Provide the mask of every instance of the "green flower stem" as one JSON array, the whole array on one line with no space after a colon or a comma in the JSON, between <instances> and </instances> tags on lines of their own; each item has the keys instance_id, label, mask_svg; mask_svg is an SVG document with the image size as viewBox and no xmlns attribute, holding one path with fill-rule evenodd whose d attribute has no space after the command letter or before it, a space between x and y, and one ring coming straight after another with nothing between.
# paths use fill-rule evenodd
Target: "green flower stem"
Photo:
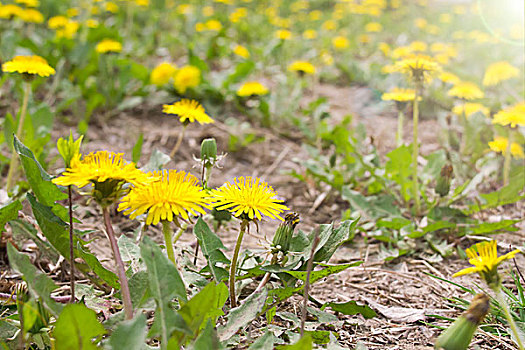
<instances>
[{"instance_id":1,"label":"green flower stem","mask_svg":"<svg viewBox=\"0 0 525 350\"><path fill-rule=\"evenodd\" d=\"M402 110L400 109L398 112L398 119L396 139L396 143L397 147L399 147L403 145L403 130L404 118L404 114Z\"/></svg>"},{"instance_id":2,"label":"green flower stem","mask_svg":"<svg viewBox=\"0 0 525 350\"><path fill-rule=\"evenodd\" d=\"M170 158L173 158L174 156L177 152L180 147L185 134L186 129L187 125L185 124L184 124L182 129L179 134L175 145L170 154Z\"/></svg>"},{"instance_id":3,"label":"green flower stem","mask_svg":"<svg viewBox=\"0 0 525 350\"><path fill-rule=\"evenodd\" d=\"M124 263L123 263L113 229L111 223L108 207L102 207L103 215L107 233L111 246L117 267L117 274L119 278L121 287L121 292L124 308L126 319L133 319L133 306L131 300L130 292L128 282L125 271Z\"/></svg>"},{"instance_id":4,"label":"green flower stem","mask_svg":"<svg viewBox=\"0 0 525 350\"><path fill-rule=\"evenodd\" d=\"M235 290L235 278L237 263L238 258L241 245L244 234L249 223L247 220L243 220L240 225L239 233L234 251L234 254L231 261L229 277L230 301L230 305L232 309L237 306Z\"/></svg>"},{"instance_id":5,"label":"green flower stem","mask_svg":"<svg viewBox=\"0 0 525 350\"><path fill-rule=\"evenodd\" d=\"M418 157L419 153L418 136L418 132L419 110L418 101L420 94L420 88L416 85L415 93L415 97L413 105L413 152L412 156L413 176L413 193L415 204L415 214L418 215L420 214L420 198L419 193L418 170Z\"/></svg>"},{"instance_id":6,"label":"green flower stem","mask_svg":"<svg viewBox=\"0 0 525 350\"><path fill-rule=\"evenodd\" d=\"M508 143L506 151L504 156L503 177L503 185L506 186L509 184L509 180L511 164L511 160L512 156L511 151L511 146L513 141L512 134L513 136L512 129L509 133L508 139Z\"/></svg>"},{"instance_id":7,"label":"green flower stem","mask_svg":"<svg viewBox=\"0 0 525 350\"><path fill-rule=\"evenodd\" d=\"M22 140L22 136L23 128L27 111L28 102L31 89L31 86L29 82L24 82L23 98L17 130L16 134L17 138ZM6 190L8 193L12 186L18 163L18 159L16 151L13 146L6 184Z\"/></svg>"},{"instance_id":8,"label":"green flower stem","mask_svg":"<svg viewBox=\"0 0 525 350\"><path fill-rule=\"evenodd\" d=\"M499 286L493 288L496 298L498 302L501 306L504 312L504 314L508 322L512 332L515 340L520 350L525 350L524 344L521 338L516 324L511 314L510 315L510 310L501 289L501 285L497 285Z\"/></svg>"},{"instance_id":9,"label":"green flower stem","mask_svg":"<svg viewBox=\"0 0 525 350\"><path fill-rule=\"evenodd\" d=\"M72 196L72 187L70 184L68 187L68 199L69 221L69 234L70 256L70 263L71 267L70 276L70 288L71 296L70 303L75 303L75 279L74 256L74 232L73 219Z\"/></svg>"},{"instance_id":10,"label":"green flower stem","mask_svg":"<svg viewBox=\"0 0 525 350\"><path fill-rule=\"evenodd\" d=\"M168 256L168 258L172 261L175 266L177 266L175 259L174 250L173 246L172 231L170 226L170 222L165 220L162 220L162 226L165 243Z\"/></svg>"}]
</instances>

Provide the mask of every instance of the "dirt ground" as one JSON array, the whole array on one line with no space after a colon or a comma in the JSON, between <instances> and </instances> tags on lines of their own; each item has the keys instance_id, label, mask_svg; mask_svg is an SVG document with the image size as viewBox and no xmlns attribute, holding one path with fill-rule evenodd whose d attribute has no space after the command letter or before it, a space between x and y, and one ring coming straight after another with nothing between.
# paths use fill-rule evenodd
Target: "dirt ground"
<instances>
[{"instance_id":1,"label":"dirt ground","mask_svg":"<svg viewBox=\"0 0 525 350\"><path fill-rule=\"evenodd\" d=\"M340 340L351 349L359 342L371 349L431 349L439 330L425 323L441 323L428 315L454 316L458 313L446 303L445 298L456 297L471 298L455 287L424 274L431 273L449 280L453 273L467 266L467 262L454 256L438 263L432 263L417 257L403 257L388 263L376 260L380 245L373 241L366 246L361 237L356 237L353 243L340 248L331 262L338 263L359 260L366 261L363 265L349 269L314 285L312 295L321 302L333 301L342 302L353 300L366 303L378 312L378 317L366 321L362 316L343 317L344 323L339 332ZM307 153L294 141L276 136L270 130L254 127L253 132L265 138L263 142L250 145L240 151L227 155L221 163L221 168L213 171L211 186L217 186L238 176L259 176L272 185L290 208L301 215L300 229L307 233L318 224L338 221L348 205L329 196L321 201L316 201L324 192L313 184L301 182L287 174L292 171L304 173L299 161L307 158ZM127 159L131 159L131 150L140 132L144 134L143 156L140 167L155 148L168 154L175 142L180 126L177 120L162 114L160 107L154 111L127 113L103 123L97 123L89 128L88 137L83 146L83 153L105 149L125 153ZM316 93L328 97L334 119L352 113L356 121L365 123L370 135L380 142L378 146L383 154L394 147L396 119L389 115L381 115L381 111L372 104L370 90L357 87L344 88L322 85ZM219 151L227 149L229 134L237 132L218 120L215 124L200 126L190 125L180 150L168 167L189 171L199 176L193 157L199 155L201 139L212 136L217 139ZM99 231L85 239L95 239L90 245L91 250L105 261L112 255L96 209L93 205L75 213L83 223L81 228L90 228ZM278 223L270 220L261 223L260 232L244 238L243 248L263 249L265 234L270 240ZM424 120L421 124L422 152L427 153L437 148L436 121ZM477 334L474 343L482 349L514 349L510 343L487 333ZM523 231L498 236L501 247L524 243L525 235ZM131 231L137 226L116 213L115 225L117 233ZM226 246L231 250L236 240L236 227L230 226L220 233ZM510 206L500 215L523 218L523 203L519 206ZM466 276L456 281L468 287L479 281L476 276ZM189 230L182 236L181 245L191 245L194 240ZM161 241L161 232L155 228L150 228L148 234ZM65 136L68 132L68 127L62 124L54 136ZM458 243L463 247L470 245L471 241L464 240ZM517 263L525 267L525 261L521 256ZM410 135L410 123L406 124L406 134ZM302 298L296 297L291 303L299 303Z\"/></svg>"}]
</instances>

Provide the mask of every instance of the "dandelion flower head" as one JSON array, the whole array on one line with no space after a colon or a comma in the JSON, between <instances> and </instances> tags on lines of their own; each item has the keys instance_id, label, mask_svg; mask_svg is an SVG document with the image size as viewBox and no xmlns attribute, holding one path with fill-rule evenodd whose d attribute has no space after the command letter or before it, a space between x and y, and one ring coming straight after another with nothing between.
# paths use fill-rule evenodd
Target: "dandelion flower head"
<instances>
[{"instance_id":1,"label":"dandelion flower head","mask_svg":"<svg viewBox=\"0 0 525 350\"><path fill-rule=\"evenodd\" d=\"M447 94L450 96L460 98L466 100L471 100L483 98L484 94L482 90L475 84L471 82L459 82L450 89Z\"/></svg>"},{"instance_id":2,"label":"dandelion flower head","mask_svg":"<svg viewBox=\"0 0 525 350\"><path fill-rule=\"evenodd\" d=\"M420 54L414 54L406 57L401 60L396 62L394 66L396 71L406 74L409 78L414 80L416 83L420 83L427 82L431 80L433 75L437 73L440 70L440 66L432 57Z\"/></svg>"},{"instance_id":3,"label":"dandelion flower head","mask_svg":"<svg viewBox=\"0 0 525 350\"><path fill-rule=\"evenodd\" d=\"M491 150L497 153L501 153L504 155L506 154L508 147L508 138L500 136L496 136L493 141L489 142L488 144ZM523 159L521 158L525 158L525 155L523 149L519 143L513 142L510 147L510 152L513 157Z\"/></svg>"},{"instance_id":4,"label":"dandelion flower head","mask_svg":"<svg viewBox=\"0 0 525 350\"><path fill-rule=\"evenodd\" d=\"M194 66L189 65L181 68L176 72L174 80L174 86L176 90L180 93L185 93L188 88L192 88L197 87L200 83L201 78L201 74L200 69Z\"/></svg>"},{"instance_id":5,"label":"dandelion flower head","mask_svg":"<svg viewBox=\"0 0 525 350\"><path fill-rule=\"evenodd\" d=\"M500 61L492 64L487 67L483 80L483 86L493 86L498 84L503 81L511 79L519 76L520 70L512 65L506 61Z\"/></svg>"},{"instance_id":6,"label":"dandelion flower head","mask_svg":"<svg viewBox=\"0 0 525 350\"><path fill-rule=\"evenodd\" d=\"M509 125L513 128L517 126L525 126L525 102L521 102L509 107L497 113L494 116L492 123L497 124L504 126Z\"/></svg>"},{"instance_id":7,"label":"dandelion flower head","mask_svg":"<svg viewBox=\"0 0 525 350\"><path fill-rule=\"evenodd\" d=\"M99 152L89 154L82 159L80 154L75 155L71 161L71 164L61 176L52 180L53 183L64 186L74 185L81 188L91 183L101 183L109 180L113 180L130 183L136 186L150 183L155 180L140 170L136 168L134 163L128 163L123 158L123 154L118 154L106 151L97 151Z\"/></svg>"},{"instance_id":8,"label":"dandelion flower head","mask_svg":"<svg viewBox=\"0 0 525 350\"><path fill-rule=\"evenodd\" d=\"M120 42L110 39L104 39L97 44L95 50L99 53L104 53L113 52L117 53L122 51L122 45Z\"/></svg>"},{"instance_id":9,"label":"dandelion flower head","mask_svg":"<svg viewBox=\"0 0 525 350\"><path fill-rule=\"evenodd\" d=\"M465 115L466 118L468 118L474 114L478 112L488 116L490 113L489 109L483 105L479 103L466 102L466 103L458 105L453 107L452 112L456 115L461 116Z\"/></svg>"},{"instance_id":10,"label":"dandelion flower head","mask_svg":"<svg viewBox=\"0 0 525 350\"><path fill-rule=\"evenodd\" d=\"M515 250L499 257L497 254L497 242L495 240L488 242L484 242L478 243L467 249L466 250L467 257L469 258L469 263L474 266L464 269L454 274L453 277L456 277L473 273L479 273L482 278L490 285L493 283L499 283L497 271L497 268L500 263L505 260L511 259L521 251L519 250Z\"/></svg>"},{"instance_id":11,"label":"dandelion flower head","mask_svg":"<svg viewBox=\"0 0 525 350\"><path fill-rule=\"evenodd\" d=\"M310 63L306 61L294 61L288 66L288 70L294 72L298 72L304 74L315 74L316 68L315 70L315 66Z\"/></svg>"},{"instance_id":12,"label":"dandelion flower head","mask_svg":"<svg viewBox=\"0 0 525 350\"><path fill-rule=\"evenodd\" d=\"M398 87L394 88L390 91L382 95L382 100L388 101L405 102L413 101L415 98L415 90L413 89L396 88Z\"/></svg>"},{"instance_id":13,"label":"dandelion flower head","mask_svg":"<svg viewBox=\"0 0 525 350\"><path fill-rule=\"evenodd\" d=\"M146 186L133 187L128 194L123 197L117 210L122 211L132 219L147 212L146 225L154 225L158 224L160 220L173 221L177 216L181 216L185 221L189 219L188 212L195 216L198 213L205 214L204 208L208 208L208 195L200 186L196 177L183 171L169 170L165 170L161 172L154 172L152 175L161 179Z\"/></svg>"},{"instance_id":14,"label":"dandelion flower head","mask_svg":"<svg viewBox=\"0 0 525 350\"><path fill-rule=\"evenodd\" d=\"M267 94L270 91L264 85L256 81L249 81L251 82L247 82L240 86L240 87L237 91L237 95L241 97L247 97L255 95L258 96Z\"/></svg>"},{"instance_id":15,"label":"dandelion flower head","mask_svg":"<svg viewBox=\"0 0 525 350\"><path fill-rule=\"evenodd\" d=\"M276 198L277 194L270 185L258 178L246 177L235 178L233 183L229 182L217 189L211 190L212 200L215 202L211 204L218 210L228 210L235 216L245 219L254 220L254 219L261 220L263 216L284 220L278 215L282 212L289 209L281 203L285 201Z\"/></svg>"},{"instance_id":16,"label":"dandelion flower head","mask_svg":"<svg viewBox=\"0 0 525 350\"><path fill-rule=\"evenodd\" d=\"M42 77L46 77L55 74L55 70L51 67L45 59L39 56L34 55L32 56L15 56L11 61L5 62L2 66L2 71L12 73L10 72L15 72L23 74L38 75Z\"/></svg>"},{"instance_id":17,"label":"dandelion flower head","mask_svg":"<svg viewBox=\"0 0 525 350\"><path fill-rule=\"evenodd\" d=\"M194 100L183 99L170 105L163 105L163 112L167 114L174 114L180 117L180 122L185 123L192 123L197 121L201 124L213 123L214 121L211 117L206 114L203 106L199 102Z\"/></svg>"},{"instance_id":18,"label":"dandelion flower head","mask_svg":"<svg viewBox=\"0 0 525 350\"><path fill-rule=\"evenodd\" d=\"M166 62L162 62L153 69L151 73L150 80L152 84L159 86L165 85L172 79L175 74L177 70L176 66L170 63Z\"/></svg>"}]
</instances>

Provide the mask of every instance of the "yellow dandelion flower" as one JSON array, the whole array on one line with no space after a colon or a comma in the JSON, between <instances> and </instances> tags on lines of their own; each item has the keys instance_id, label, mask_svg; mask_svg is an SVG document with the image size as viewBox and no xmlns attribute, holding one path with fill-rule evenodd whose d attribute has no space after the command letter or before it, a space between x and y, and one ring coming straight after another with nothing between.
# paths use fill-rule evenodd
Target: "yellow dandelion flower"
<instances>
[{"instance_id":1,"label":"yellow dandelion flower","mask_svg":"<svg viewBox=\"0 0 525 350\"><path fill-rule=\"evenodd\" d=\"M51 17L48 21L48 27L51 29L56 29L61 28L66 26L69 21L69 20L67 17L63 16L53 16L55 17Z\"/></svg>"},{"instance_id":2,"label":"yellow dandelion flower","mask_svg":"<svg viewBox=\"0 0 525 350\"><path fill-rule=\"evenodd\" d=\"M521 126L525 126L525 102L521 102L509 107L497 113L494 116L492 123L497 124L504 126L509 125L514 129L517 125Z\"/></svg>"},{"instance_id":3,"label":"yellow dandelion flower","mask_svg":"<svg viewBox=\"0 0 525 350\"><path fill-rule=\"evenodd\" d=\"M396 71L401 72L405 74L412 79L417 83L427 82L427 81L431 80L433 75L437 73L440 69L440 65L436 61L430 57L425 55L418 54L416 55L411 55L404 58L400 61L397 61L394 66Z\"/></svg>"},{"instance_id":4,"label":"yellow dandelion flower","mask_svg":"<svg viewBox=\"0 0 525 350\"><path fill-rule=\"evenodd\" d=\"M77 8L71 8L66 11L66 15L69 17L75 17L79 15L79 9Z\"/></svg>"},{"instance_id":5,"label":"yellow dandelion flower","mask_svg":"<svg viewBox=\"0 0 525 350\"><path fill-rule=\"evenodd\" d=\"M39 56L34 55L32 56L15 56L11 61L5 62L2 66L2 71L12 73L10 72L15 72L23 74L38 75L42 77L46 77L55 74L55 70L49 65L45 59Z\"/></svg>"},{"instance_id":6,"label":"yellow dandelion flower","mask_svg":"<svg viewBox=\"0 0 525 350\"><path fill-rule=\"evenodd\" d=\"M120 42L110 39L104 39L97 44L95 49L97 53L101 53L116 52L117 53L122 51L122 45Z\"/></svg>"},{"instance_id":7,"label":"yellow dandelion flower","mask_svg":"<svg viewBox=\"0 0 525 350\"><path fill-rule=\"evenodd\" d=\"M264 85L256 81L245 82L242 86L241 85L237 91L237 95L241 97L247 97L251 96L256 95L258 96L267 94L270 91Z\"/></svg>"},{"instance_id":8,"label":"yellow dandelion flower","mask_svg":"<svg viewBox=\"0 0 525 350\"><path fill-rule=\"evenodd\" d=\"M192 88L197 87L200 83L201 78L201 74L200 69L194 66L189 65L183 67L176 72L174 80L174 86L176 90L180 93L185 93L188 88Z\"/></svg>"},{"instance_id":9,"label":"yellow dandelion flower","mask_svg":"<svg viewBox=\"0 0 525 350\"><path fill-rule=\"evenodd\" d=\"M233 52L234 54L245 59L247 59L250 57L250 53L247 48L241 45L235 45Z\"/></svg>"},{"instance_id":10,"label":"yellow dandelion flower","mask_svg":"<svg viewBox=\"0 0 525 350\"><path fill-rule=\"evenodd\" d=\"M471 82L459 82L452 87L448 92L448 96L456 97L467 100L479 99L484 97L483 91L475 84Z\"/></svg>"},{"instance_id":11,"label":"yellow dandelion flower","mask_svg":"<svg viewBox=\"0 0 525 350\"><path fill-rule=\"evenodd\" d=\"M292 33L288 30L277 30L274 35L277 39L284 40L290 40L292 37Z\"/></svg>"},{"instance_id":12,"label":"yellow dandelion flower","mask_svg":"<svg viewBox=\"0 0 525 350\"><path fill-rule=\"evenodd\" d=\"M383 27L380 23L376 22L368 22L365 27L365 31L370 32L381 32L383 28Z\"/></svg>"},{"instance_id":13,"label":"yellow dandelion flower","mask_svg":"<svg viewBox=\"0 0 525 350\"><path fill-rule=\"evenodd\" d=\"M233 183L229 182L224 184L221 188L211 190L212 200L215 202L211 205L218 210L229 210L234 216L252 220L256 219L261 220L262 216L266 216L283 220L279 215L281 212L290 209L281 203L285 201L275 198L278 194L266 183L258 178L246 177L235 178Z\"/></svg>"},{"instance_id":14,"label":"yellow dandelion flower","mask_svg":"<svg viewBox=\"0 0 525 350\"><path fill-rule=\"evenodd\" d=\"M423 52L427 51L428 46L425 42L419 41L413 41L409 46L412 52Z\"/></svg>"},{"instance_id":15,"label":"yellow dandelion flower","mask_svg":"<svg viewBox=\"0 0 525 350\"><path fill-rule=\"evenodd\" d=\"M107 12L116 13L117 13L119 9L118 5L113 2L107 2L105 5L105 9Z\"/></svg>"},{"instance_id":16,"label":"yellow dandelion flower","mask_svg":"<svg viewBox=\"0 0 525 350\"><path fill-rule=\"evenodd\" d=\"M315 68L312 64L306 61L298 61L300 60L292 62L288 67L288 70L294 72L298 72L304 74L315 74L316 69Z\"/></svg>"},{"instance_id":17,"label":"yellow dandelion flower","mask_svg":"<svg viewBox=\"0 0 525 350\"><path fill-rule=\"evenodd\" d=\"M445 83L451 84L454 85L458 84L461 81L459 77L452 73L448 72L443 72L439 74L438 79Z\"/></svg>"},{"instance_id":18,"label":"yellow dandelion flower","mask_svg":"<svg viewBox=\"0 0 525 350\"><path fill-rule=\"evenodd\" d=\"M205 23L206 27L209 31L213 31L218 32L222 29L222 25L220 21L211 19L213 20L209 20Z\"/></svg>"},{"instance_id":19,"label":"yellow dandelion flower","mask_svg":"<svg viewBox=\"0 0 525 350\"><path fill-rule=\"evenodd\" d=\"M56 34L57 38L63 38L72 39L75 35L80 25L77 21L73 21L71 20L67 22L67 24L62 28L60 28L56 30Z\"/></svg>"},{"instance_id":20,"label":"yellow dandelion flower","mask_svg":"<svg viewBox=\"0 0 525 350\"><path fill-rule=\"evenodd\" d=\"M390 91L382 95L382 100L389 101L404 102L413 101L415 98L415 90L413 89L409 89L399 88L395 87Z\"/></svg>"},{"instance_id":21,"label":"yellow dandelion flower","mask_svg":"<svg viewBox=\"0 0 525 350\"><path fill-rule=\"evenodd\" d=\"M508 139L504 137L500 136L496 136L493 141L489 142L488 144L491 150L497 153L501 153L504 155L506 154L508 146ZM524 158L525 156L523 149L519 143L513 142L510 148L511 155L517 158Z\"/></svg>"},{"instance_id":22,"label":"yellow dandelion flower","mask_svg":"<svg viewBox=\"0 0 525 350\"><path fill-rule=\"evenodd\" d=\"M38 0L15 0L16 3L25 5L27 7L37 7L40 5L40 1Z\"/></svg>"},{"instance_id":23,"label":"yellow dandelion flower","mask_svg":"<svg viewBox=\"0 0 525 350\"><path fill-rule=\"evenodd\" d=\"M16 5L11 4L1 5L0 3L0 18L8 19L12 19L14 17L19 17L24 10L24 9Z\"/></svg>"},{"instance_id":24,"label":"yellow dandelion flower","mask_svg":"<svg viewBox=\"0 0 525 350\"><path fill-rule=\"evenodd\" d=\"M478 103L474 103L469 102L459 105L453 107L452 112L456 115L461 116L465 115L466 118L468 118L474 114L479 112L483 114L488 116L490 113L489 109L483 105Z\"/></svg>"},{"instance_id":25,"label":"yellow dandelion flower","mask_svg":"<svg viewBox=\"0 0 525 350\"><path fill-rule=\"evenodd\" d=\"M498 84L503 81L508 80L512 78L518 77L520 72L518 68L515 67L506 61L500 61L492 64L487 67L483 80L483 86L493 86Z\"/></svg>"},{"instance_id":26,"label":"yellow dandelion flower","mask_svg":"<svg viewBox=\"0 0 525 350\"><path fill-rule=\"evenodd\" d=\"M72 158L70 167L59 177L52 180L53 183L64 186L74 185L81 188L91 183L102 183L108 180L114 180L118 182L125 182L130 183L136 186L149 184L155 179L136 168L133 162L128 163L123 158L123 154L118 154L106 151L99 151L90 154L81 159L81 155L77 154Z\"/></svg>"},{"instance_id":27,"label":"yellow dandelion flower","mask_svg":"<svg viewBox=\"0 0 525 350\"><path fill-rule=\"evenodd\" d=\"M402 47L398 47L393 50L392 49L391 57L395 59L404 58L413 55L412 49L408 46L400 46Z\"/></svg>"},{"instance_id":28,"label":"yellow dandelion flower","mask_svg":"<svg viewBox=\"0 0 525 350\"><path fill-rule=\"evenodd\" d=\"M309 30L305 30L302 35L304 39L311 40L317 38L317 31L312 29L307 29Z\"/></svg>"},{"instance_id":29,"label":"yellow dandelion flower","mask_svg":"<svg viewBox=\"0 0 525 350\"><path fill-rule=\"evenodd\" d=\"M478 243L467 249L466 250L467 257L469 258L469 263L474 266L462 270L454 274L453 277L455 277L473 273L479 273L482 278L490 285L495 282L498 283L497 268L502 261L514 258L514 256L520 252L520 250L515 250L499 257L497 254L497 242L494 240L489 242L484 242Z\"/></svg>"},{"instance_id":30,"label":"yellow dandelion flower","mask_svg":"<svg viewBox=\"0 0 525 350\"><path fill-rule=\"evenodd\" d=\"M19 18L23 20L24 22L33 23L43 23L44 21L44 17L42 13L37 10L31 8L23 10L19 15Z\"/></svg>"},{"instance_id":31,"label":"yellow dandelion flower","mask_svg":"<svg viewBox=\"0 0 525 350\"><path fill-rule=\"evenodd\" d=\"M346 37L342 36L337 36L332 39L332 45L333 45L335 49L342 50L347 48L350 46L350 42L349 41Z\"/></svg>"},{"instance_id":32,"label":"yellow dandelion flower","mask_svg":"<svg viewBox=\"0 0 525 350\"><path fill-rule=\"evenodd\" d=\"M182 99L182 100L174 103L170 105L163 105L163 112L167 114L174 114L180 117L180 122L185 123L192 123L197 121L201 124L215 123L213 119L205 113L205 109L199 102L194 100Z\"/></svg>"},{"instance_id":33,"label":"yellow dandelion flower","mask_svg":"<svg viewBox=\"0 0 525 350\"><path fill-rule=\"evenodd\" d=\"M87 19L85 23L89 28L97 28L99 25L99 21L95 19Z\"/></svg>"},{"instance_id":34,"label":"yellow dandelion flower","mask_svg":"<svg viewBox=\"0 0 525 350\"><path fill-rule=\"evenodd\" d=\"M203 207L208 208L208 195L198 183L197 177L183 171L169 170L165 170L161 172L155 172L151 175L160 179L146 186L140 186L132 188L128 194L121 199L118 210L122 211L132 219L147 212L146 225L154 225L158 224L160 220L173 221L177 216L181 216L185 221L189 219L188 212L195 216L199 213L205 214Z\"/></svg>"},{"instance_id":35,"label":"yellow dandelion flower","mask_svg":"<svg viewBox=\"0 0 525 350\"><path fill-rule=\"evenodd\" d=\"M327 31L332 31L336 29L337 27L337 23L335 21L331 20L327 20L322 24L322 28Z\"/></svg>"},{"instance_id":36,"label":"yellow dandelion flower","mask_svg":"<svg viewBox=\"0 0 525 350\"><path fill-rule=\"evenodd\" d=\"M387 42L380 42L378 46L379 49L383 54L387 58L390 53L391 49Z\"/></svg>"},{"instance_id":37,"label":"yellow dandelion flower","mask_svg":"<svg viewBox=\"0 0 525 350\"><path fill-rule=\"evenodd\" d=\"M165 85L172 79L175 74L177 70L176 66L170 63L166 62L162 62L153 69L151 73L150 80L152 84L159 86Z\"/></svg>"}]
</instances>

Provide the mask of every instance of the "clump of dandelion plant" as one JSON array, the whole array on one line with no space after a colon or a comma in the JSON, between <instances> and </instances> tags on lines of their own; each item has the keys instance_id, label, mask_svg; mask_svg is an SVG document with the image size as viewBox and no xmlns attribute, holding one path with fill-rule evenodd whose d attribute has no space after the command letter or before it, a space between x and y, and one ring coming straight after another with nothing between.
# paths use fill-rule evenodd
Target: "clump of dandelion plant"
<instances>
[{"instance_id":1,"label":"clump of dandelion plant","mask_svg":"<svg viewBox=\"0 0 525 350\"><path fill-rule=\"evenodd\" d=\"M183 127L179 134L178 138L175 145L170 153L172 159L180 147L186 128L190 123L194 123L196 121L202 124L214 123L213 119L205 113L205 109L199 102L194 100L183 99L181 100L169 105L163 105L163 113L177 115L180 121L183 125Z\"/></svg>"},{"instance_id":2,"label":"clump of dandelion plant","mask_svg":"<svg viewBox=\"0 0 525 350\"><path fill-rule=\"evenodd\" d=\"M51 67L45 59L39 56L34 55L32 56L16 56L10 61L5 62L2 66L2 71L9 73L17 73L21 74L23 81L23 98L17 123L18 125L16 133L16 137L23 141L23 131L25 119L26 118L29 96L31 92L31 83L36 76L45 77L55 74L55 69ZM14 180L17 166L17 157L15 149L13 147L6 183L6 189L9 193Z\"/></svg>"},{"instance_id":3,"label":"clump of dandelion plant","mask_svg":"<svg viewBox=\"0 0 525 350\"><path fill-rule=\"evenodd\" d=\"M210 191L214 202L211 204L218 210L227 210L240 220L240 228L238 236L230 266L229 284L230 294L230 304L232 308L237 306L235 290L235 277L238 257L243 237L249 226L250 222L254 222L255 224L265 216L275 219L284 220L278 215L289 208L280 203L285 201L276 198L277 194L267 183L258 178L246 177L240 177L231 182L226 183L218 189L214 189Z\"/></svg>"},{"instance_id":4,"label":"clump of dandelion plant","mask_svg":"<svg viewBox=\"0 0 525 350\"><path fill-rule=\"evenodd\" d=\"M117 268L117 272L120 282L122 297L126 319L131 319L133 316L133 308L127 278L125 272L125 268L120 253L112 226L109 210L112 205L116 203L123 195L127 191L123 186L128 183L133 186L140 186L149 184L155 181L156 178L144 173L135 167L135 163L129 163L124 160L122 154L116 154L112 152L104 151L89 154L82 159L80 154L75 155L71 160L70 166L66 170L61 176L52 180L54 184L65 186L74 185L81 188L91 184L92 186L91 197L101 206L106 231L112 250Z\"/></svg>"},{"instance_id":5,"label":"clump of dandelion plant","mask_svg":"<svg viewBox=\"0 0 525 350\"><path fill-rule=\"evenodd\" d=\"M481 278L486 282L489 287L494 292L498 302L501 306L508 322L515 340L520 350L524 350L525 348L516 324L510 312L509 307L502 292L502 288L501 277L497 270L498 266L504 261L514 258L516 254L522 252L518 249L498 257L497 248L497 243L494 239L493 241L478 243L467 249L466 252L470 264L475 266L466 268L454 274L453 277L474 273L478 273Z\"/></svg>"},{"instance_id":6,"label":"clump of dandelion plant","mask_svg":"<svg viewBox=\"0 0 525 350\"><path fill-rule=\"evenodd\" d=\"M413 150L412 154L413 178L413 190L415 209L415 214L419 216L421 209L418 177L418 160L419 154L418 133L419 111L419 101L422 96L425 83L427 83L431 81L434 74L440 70L439 64L431 57L419 54L408 56L394 64L394 71L403 72L415 87L415 94L413 102Z\"/></svg>"}]
</instances>

